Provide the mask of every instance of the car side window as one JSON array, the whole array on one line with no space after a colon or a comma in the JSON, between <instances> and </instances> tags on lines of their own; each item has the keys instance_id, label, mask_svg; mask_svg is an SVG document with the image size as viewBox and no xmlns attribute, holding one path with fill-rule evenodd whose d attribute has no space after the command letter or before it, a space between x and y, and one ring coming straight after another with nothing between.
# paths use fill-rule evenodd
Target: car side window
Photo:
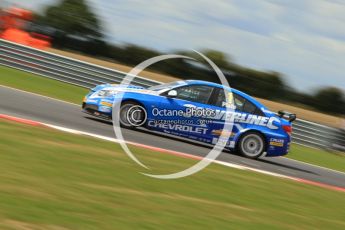
<instances>
[{"instance_id":1,"label":"car side window","mask_svg":"<svg viewBox=\"0 0 345 230\"><path fill-rule=\"evenodd\" d=\"M263 115L263 114L260 109L256 107L253 103L241 96L235 93L228 92L228 102L226 102L225 97L224 91L225 90L222 89L218 90L218 94L215 95L216 97L214 101L214 105L220 107L225 107L230 104L235 106L237 111L253 114L258 115Z\"/></svg>"},{"instance_id":2,"label":"car side window","mask_svg":"<svg viewBox=\"0 0 345 230\"><path fill-rule=\"evenodd\" d=\"M193 85L189 86L185 86L174 89L177 91L177 96L176 98L189 101L196 102L200 103L207 104L212 93L213 89L213 87L202 85Z\"/></svg>"},{"instance_id":3,"label":"car side window","mask_svg":"<svg viewBox=\"0 0 345 230\"><path fill-rule=\"evenodd\" d=\"M242 111L247 113L254 114L255 114L255 113L257 109L257 107L252 103L247 100L246 101L242 109Z\"/></svg>"},{"instance_id":4,"label":"car side window","mask_svg":"<svg viewBox=\"0 0 345 230\"><path fill-rule=\"evenodd\" d=\"M234 100L236 105L236 109L241 112L258 115L260 116L264 116L263 112L256 106L251 102L243 97L237 94L234 94Z\"/></svg>"}]
</instances>

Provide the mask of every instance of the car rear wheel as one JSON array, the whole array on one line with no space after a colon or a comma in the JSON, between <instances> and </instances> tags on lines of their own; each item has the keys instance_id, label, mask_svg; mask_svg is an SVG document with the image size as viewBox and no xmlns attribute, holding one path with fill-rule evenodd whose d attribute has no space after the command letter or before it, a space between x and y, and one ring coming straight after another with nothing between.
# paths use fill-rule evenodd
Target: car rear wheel
<instances>
[{"instance_id":1,"label":"car rear wheel","mask_svg":"<svg viewBox=\"0 0 345 230\"><path fill-rule=\"evenodd\" d=\"M121 105L120 110L119 119L121 127L132 128L143 126L146 122L147 117L147 113L144 107L141 105L137 103L133 102L126 102Z\"/></svg>"},{"instance_id":2,"label":"car rear wheel","mask_svg":"<svg viewBox=\"0 0 345 230\"><path fill-rule=\"evenodd\" d=\"M256 159L262 155L265 150L265 142L263 136L258 133L252 132L248 132L243 135L240 140L238 145L238 149L241 155L248 158L255 159Z\"/></svg>"}]
</instances>

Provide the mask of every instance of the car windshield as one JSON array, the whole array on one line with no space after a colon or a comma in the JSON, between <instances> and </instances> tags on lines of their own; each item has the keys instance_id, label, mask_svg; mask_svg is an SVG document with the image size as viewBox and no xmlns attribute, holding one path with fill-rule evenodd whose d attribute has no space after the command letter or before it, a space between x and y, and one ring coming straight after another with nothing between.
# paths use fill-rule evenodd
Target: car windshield
<instances>
[{"instance_id":1,"label":"car windshield","mask_svg":"<svg viewBox=\"0 0 345 230\"><path fill-rule=\"evenodd\" d=\"M175 82L167 83L159 85L149 87L148 90L157 91L159 91L165 89L170 89L180 85L184 85L186 83L183 81L177 81Z\"/></svg>"}]
</instances>

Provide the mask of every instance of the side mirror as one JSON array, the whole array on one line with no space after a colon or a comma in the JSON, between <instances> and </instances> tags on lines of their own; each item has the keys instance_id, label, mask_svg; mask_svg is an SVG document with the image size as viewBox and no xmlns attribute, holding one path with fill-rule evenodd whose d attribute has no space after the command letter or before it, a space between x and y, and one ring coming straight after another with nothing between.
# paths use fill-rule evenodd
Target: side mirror
<instances>
[{"instance_id":1,"label":"side mirror","mask_svg":"<svg viewBox=\"0 0 345 230\"><path fill-rule=\"evenodd\" d=\"M178 97L177 96L177 91L175 90L170 90L167 95L167 97L172 98Z\"/></svg>"}]
</instances>

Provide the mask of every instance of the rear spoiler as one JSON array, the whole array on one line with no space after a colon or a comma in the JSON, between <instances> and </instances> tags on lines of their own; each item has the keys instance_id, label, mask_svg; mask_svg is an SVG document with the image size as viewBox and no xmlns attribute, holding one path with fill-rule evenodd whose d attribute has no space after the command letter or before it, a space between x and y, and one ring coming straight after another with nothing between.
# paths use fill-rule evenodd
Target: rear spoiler
<instances>
[{"instance_id":1,"label":"rear spoiler","mask_svg":"<svg viewBox=\"0 0 345 230\"><path fill-rule=\"evenodd\" d=\"M286 111L280 110L282 111L278 111L278 116L287 120L291 122L295 121L297 117L296 114L291 113Z\"/></svg>"}]
</instances>

